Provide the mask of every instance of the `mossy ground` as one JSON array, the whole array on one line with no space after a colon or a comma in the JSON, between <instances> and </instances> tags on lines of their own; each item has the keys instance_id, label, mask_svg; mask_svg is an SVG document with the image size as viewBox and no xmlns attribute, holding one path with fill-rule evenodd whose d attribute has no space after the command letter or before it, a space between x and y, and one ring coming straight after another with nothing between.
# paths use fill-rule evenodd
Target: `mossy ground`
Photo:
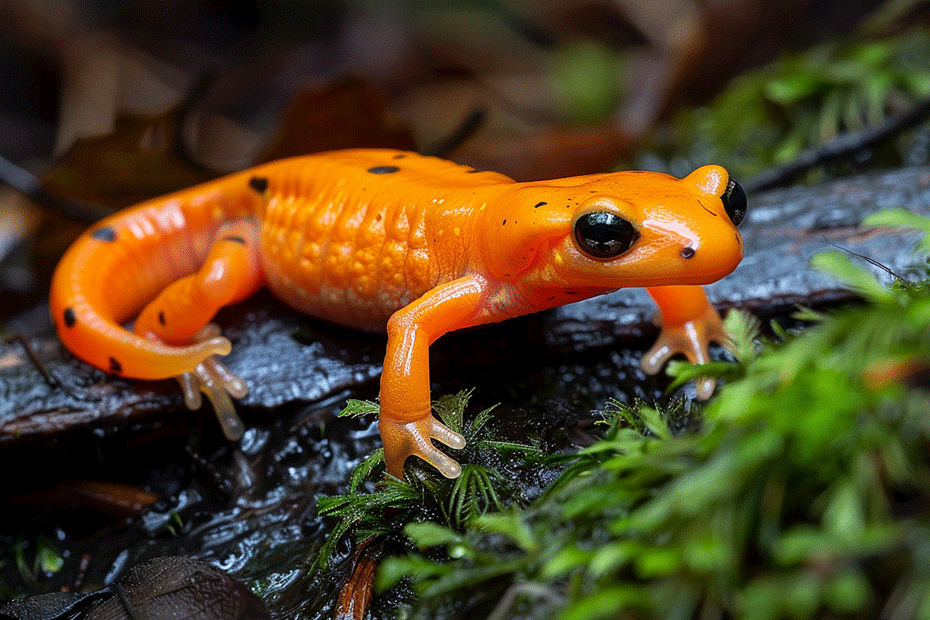
<instances>
[{"instance_id":1,"label":"mossy ground","mask_svg":"<svg viewBox=\"0 0 930 620\"><path fill-rule=\"evenodd\" d=\"M563 472L542 495L525 505L507 500L509 479L486 465L466 465L463 480L446 481L417 469L409 482L390 479L368 494L359 492L359 480L370 473L377 456L361 467L351 493L320 503L323 511L340 518L337 536L354 529L357 538L392 532L405 540L404 551L381 562L375 585L382 591L405 581L417 594L401 617L463 617L477 611L498 618L561 618L636 617L695 618L930 617L930 393L926 378L930 363L930 291L925 284L898 282L888 288L838 253L819 255L814 261L863 295L864 304L831 313L798 312L811 326L795 334L773 326L777 338L763 339L753 318L736 312L727 317L737 361L696 369L680 363L682 377L713 371L731 379L704 409L699 430L672 435L667 413L642 404L633 408L609 402L603 412L603 439L574 454L549 457ZM459 459L488 463L487 451L508 450L538 463L541 456L529 447L494 443L485 430L489 412L482 412L467 429L476 448ZM901 211L875 215L865 224L919 227L930 237L930 222ZM461 429L467 393L441 400L439 415Z\"/></svg>"}]
</instances>

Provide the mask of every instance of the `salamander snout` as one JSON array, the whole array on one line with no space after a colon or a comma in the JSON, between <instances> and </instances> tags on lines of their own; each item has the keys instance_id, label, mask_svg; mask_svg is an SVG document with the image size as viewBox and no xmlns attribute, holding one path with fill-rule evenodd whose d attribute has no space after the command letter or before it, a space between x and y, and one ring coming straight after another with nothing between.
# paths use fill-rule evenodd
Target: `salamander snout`
<instances>
[{"instance_id":1,"label":"salamander snout","mask_svg":"<svg viewBox=\"0 0 930 620\"><path fill-rule=\"evenodd\" d=\"M741 236L735 228L727 226L722 228L709 230L694 234L690 239L678 237L677 242L670 243L668 249L677 253L680 266L693 274L704 277L709 275L717 279L730 272L735 268L742 258L743 254L743 244Z\"/></svg>"}]
</instances>

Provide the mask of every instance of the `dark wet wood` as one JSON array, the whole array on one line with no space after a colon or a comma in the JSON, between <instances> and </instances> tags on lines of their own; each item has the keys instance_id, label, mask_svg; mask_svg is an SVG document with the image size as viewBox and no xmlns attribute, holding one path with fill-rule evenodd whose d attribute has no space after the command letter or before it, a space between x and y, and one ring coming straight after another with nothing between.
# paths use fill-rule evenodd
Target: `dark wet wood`
<instances>
[{"instance_id":1,"label":"dark wet wood","mask_svg":"<svg viewBox=\"0 0 930 620\"><path fill-rule=\"evenodd\" d=\"M910 252L919 235L901 230L863 230L857 226L864 216L883 208L902 207L930 216L930 168L914 168L836 181L815 187L780 190L749 197L750 211L741 227L746 243L746 257L734 274L708 288L712 300L722 308L743 307L768 317L800 304L819 304L851 298L840 284L808 267L810 256L838 245L872 258L900 274L922 274L924 258ZM19 343L0 344L0 464L9 465L82 439L97 443L114 437L122 441L146 431L188 433L197 416L212 417L207 409L192 413L186 410L174 381L144 382L115 378L72 358L50 334L29 339L34 350L59 385L43 376ZM235 346L226 361L252 388L240 404L247 426L261 423L263 413L285 404L311 403L351 395L375 395L385 339L313 322L262 294L236 307L224 310L217 319ZM536 316L444 338L435 347L432 362L435 380L457 386L486 375L520 372L514 366L607 347L630 346L630 338L651 337L654 308L643 291L625 290ZM881 279L889 275L871 266Z\"/></svg>"}]
</instances>

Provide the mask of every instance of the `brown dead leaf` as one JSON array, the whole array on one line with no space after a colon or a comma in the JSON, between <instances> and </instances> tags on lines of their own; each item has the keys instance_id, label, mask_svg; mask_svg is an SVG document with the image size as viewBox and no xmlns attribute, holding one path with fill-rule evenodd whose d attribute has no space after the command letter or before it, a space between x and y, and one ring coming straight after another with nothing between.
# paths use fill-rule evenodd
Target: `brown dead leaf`
<instances>
[{"instance_id":1,"label":"brown dead leaf","mask_svg":"<svg viewBox=\"0 0 930 620\"><path fill-rule=\"evenodd\" d=\"M3 187L0 191L0 260L2 260L21 239L32 234L37 227L41 218L39 213L18 191Z\"/></svg>"},{"instance_id":2,"label":"brown dead leaf","mask_svg":"<svg viewBox=\"0 0 930 620\"><path fill-rule=\"evenodd\" d=\"M527 117L546 117L546 112L513 100L500 88L501 80L488 85L468 76L456 76L450 79L431 81L410 89L392 102L391 111L414 128L420 142L428 145L429 152L436 152L432 145L443 144L448 136L455 135L465 119L477 111L482 111L483 121L477 131L450 153L443 152L438 154L479 169L500 172L520 181L536 180L606 171L615 167L618 161L628 154L633 142L609 121L591 126L567 127L548 122L526 123ZM535 91L541 88L542 78L527 75L524 84L532 80Z\"/></svg>"},{"instance_id":3,"label":"brown dead leaf","mask_svg":"<svg viewBox=\"0 0 930 620\"><path fill-rule=\"evenodd\" d=\"M217 175L187 160L181 151L178 139L179 110L175 109L161 115L153 116L123 114L116 117L113 132L107 135L81 139L43 175L43 185L49 192L91 203L117 208L121 208L208 180Z\"/></svg>"},{"instance_id":4,"label":"brown dead leaf","mask_svg":"<svg viewBox=\"0 0 930 620\"><path fill-rule=\"evenodd\" d=\"M90 480L55 481L48 487L29 491L9 498L12 503L20 505L39 506L50 508L72 508L75 504L95 509L117 519L136 516L159 499L156 494L128 484L112 481Z\"/></svg>"},{"instance_id":5,"label":"brown dead leaf","mask_svg":"<svg viewBox=\"0 0 930 620\"><path fill-rule=\"evenodd\" d=\"M66 40L59 51L62 77L58 128L55 149L57 156L67 152L79 139L103 136L113 133L120 114L155 116L163 114L180 104L192 81L191 76L182 71L125 44L112 34L91 32Z\"/></svg>"},{"instance_id":6,"label":"brown dead leaf","mask_svg":"<svg viewBox=\"0 0 930 620\"><path fill-rule=\"evenodd\" d=\"M415 148L411 130L392 125L386 114L386 100L381 91L362 79L349 78L322 90L306 90L296 95L283 118L278 131L258 158L257 163L311 153L348 148L369 147L379 147L409 150Z\"/></svg>"},{"instance_id":7,"label":"brown dead leaf","mask_svg":"<svg viewBox=\"0 0 930 620\"><path fill-rule=\"evenodd\" d=\"M520 181L540 180L602 172L612 170L622 158L628 155L635 144L631 138L619 132L611 122L592 127L570 128L548 127L522 136L481 135L453 154L453 159L480 169L500 172Z\"/></svg>"},{"instance_id":8,"label":"brown dead leaf","mask_svg":"<svg viewBox=\"0 0 930 620\"><path fill-rule=\"evenodd\" d=\"M42 329L26 330L27 326L31 327L45 320L45 313L34 313L11 329L7 320L32 307L47 295L51 271L64 249L85 228L85 224L52 214L29 201L23 194L11 189L2 189L0 193L0 296L4 301L0 314L0 324L14 332L20 329L33 333ZM9 361L3 360L0 366Z\"/></svg>"}]
</instances>

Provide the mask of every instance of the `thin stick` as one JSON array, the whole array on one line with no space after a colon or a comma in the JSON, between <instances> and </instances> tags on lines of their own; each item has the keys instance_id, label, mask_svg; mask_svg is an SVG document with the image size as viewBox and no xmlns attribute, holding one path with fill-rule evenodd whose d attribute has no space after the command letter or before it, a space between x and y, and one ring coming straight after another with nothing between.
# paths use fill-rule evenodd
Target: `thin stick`
<instances>
[{"instance_id":1,"label":"thin stick","mask_svg":"<svg viewBox=\"0 0 930 620\"><path fill-rule=\"evenodd\" d=\"M756 192L786 185L796 176L814 167L849 156L868 148L872 147L913 127L930 118L930 97L916 105L908 112L889 118L880 124L855 132L843 134L813 149L803 151L791 162L783 167L766 170L749 180L744 186L747 192Z\"/></svg>"}]
</instances>

